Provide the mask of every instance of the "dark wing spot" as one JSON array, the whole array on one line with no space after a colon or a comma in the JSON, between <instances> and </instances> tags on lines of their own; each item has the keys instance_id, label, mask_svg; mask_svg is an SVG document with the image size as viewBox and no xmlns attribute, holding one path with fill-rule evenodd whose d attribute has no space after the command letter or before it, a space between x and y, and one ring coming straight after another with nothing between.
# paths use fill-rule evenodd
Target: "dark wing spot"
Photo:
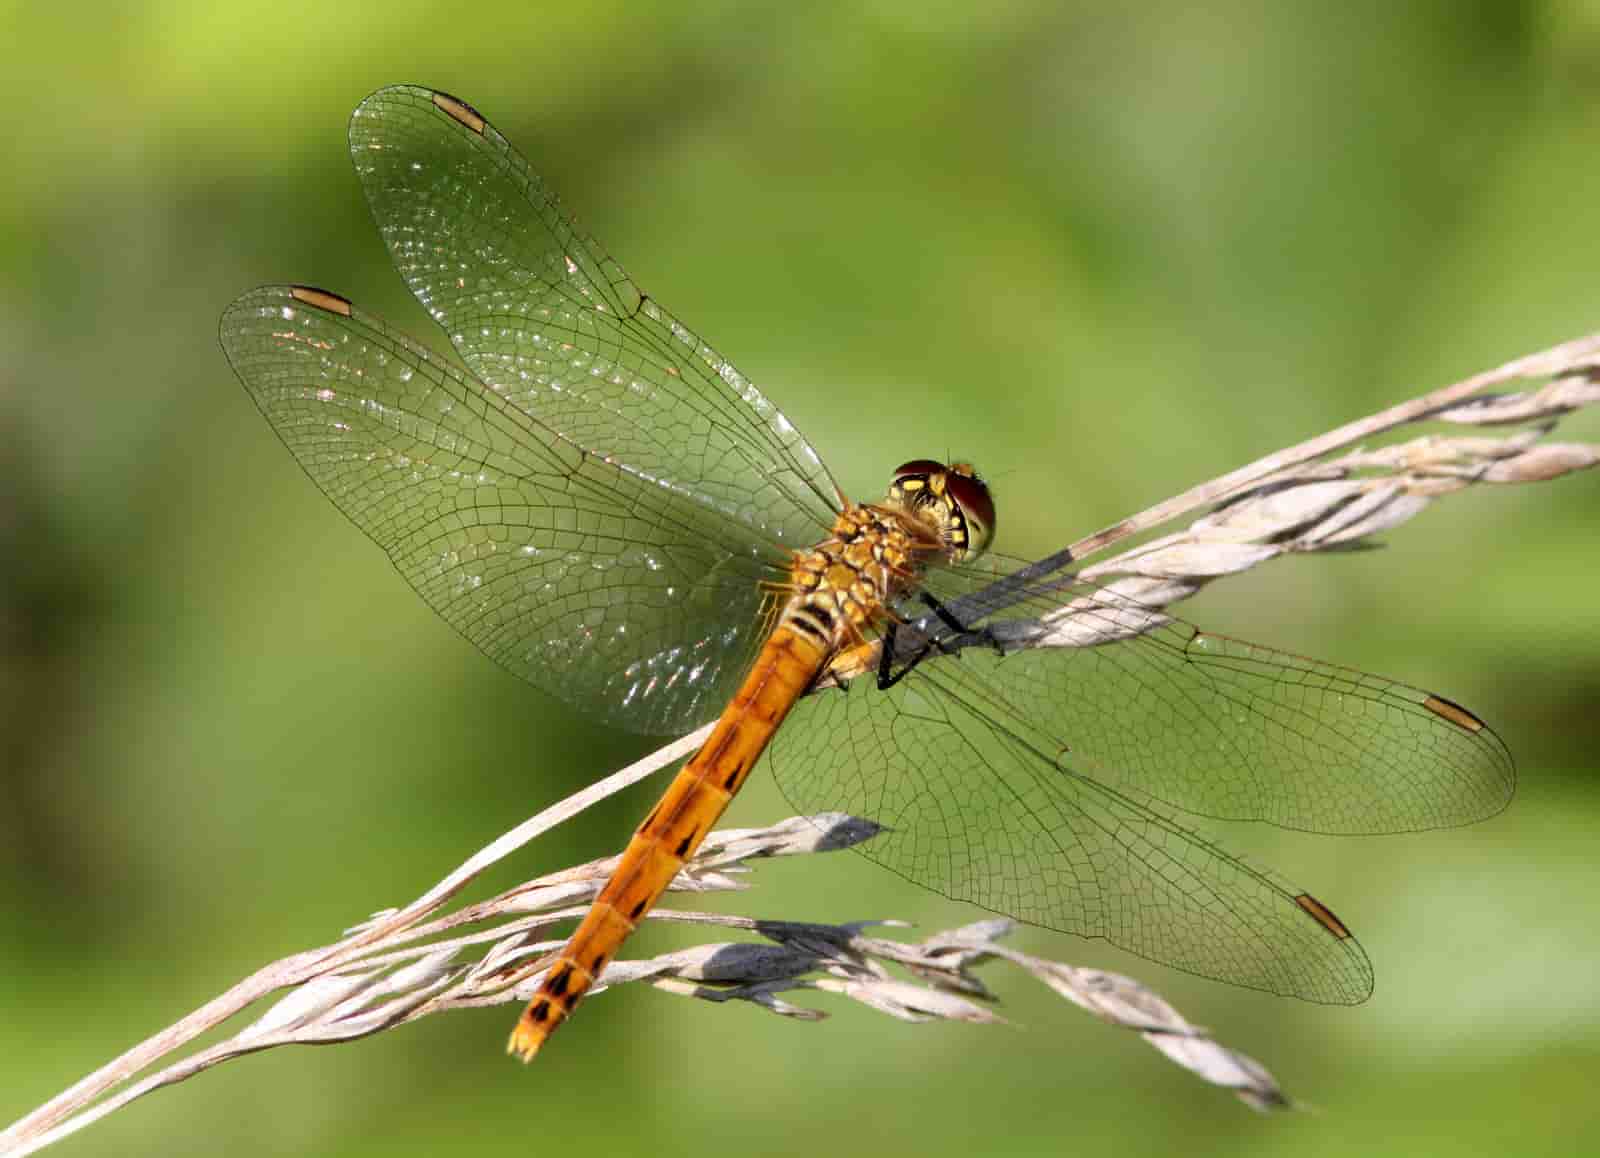
<instances>
[{"instance_id":1,"label":"dark wing spot","mask_svg":"<svg viewBox=\"0 0 1600 1158\"><path fill-rule=\"evenodd\" d=\"M352 316L353 307L348 300L336 294L310 286L291 286L290 296L300 302L321 310L347 317Z\"/></svg>"},{"instance_id":2,"label":"dark wing spot","mask_svg":"<svg viewBox=\"0 0 1600 1158\"><path fill-rule=\"evenodd\" d=\"M432 101L436 107L475 133L483 135L486 124L485 119L471 105L446 93L435 91L432 95Z\"/></svg>"},{"instance_id":3,"label":"dark wing spot","mask_svg":"<svg viewBox=\"0 0 1600 1158\"><path fill-rule=\"evenodd\" d=\"M1337 939L1343 940L1351 937L1350 930L1324 905L1309 894L1301 894L1294 897L1295 902Z\"/></svg>"},{"instance_id":4,"label":"dark wing spot","mask_svg":"<svg viewBox=\"0 0 1600 1158\"><path fill-rule=\"evenodd\" d=\"M1430 695L1423 701L1423 706L1437 715L1465 730L1475 733L1481 731L1485 726L1482 720L1460 705L1438 695Z\"/></svg>"}]
</instances>

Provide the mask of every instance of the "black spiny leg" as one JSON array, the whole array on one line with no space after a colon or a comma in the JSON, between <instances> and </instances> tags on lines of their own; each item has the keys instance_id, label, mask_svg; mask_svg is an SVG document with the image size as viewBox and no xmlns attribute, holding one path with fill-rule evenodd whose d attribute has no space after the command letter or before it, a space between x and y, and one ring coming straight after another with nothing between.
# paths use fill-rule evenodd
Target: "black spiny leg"
<instances>
[{"instance_id":1,"label":"black spiny leg","mask_svg":"<svg viewBox=\"0 0 1600 1158\"><path fill-rule=\"evenodd\" d=\"M919 651L897 672L891 672L892 659L896 649L895 644L899 623L891 623L881 644L877 684L879 690L886 690L901 680L929 655L936 652L959 657L959 648L952 648L945 640L930 636ZM989 642L1000 651L1000 643L985 629L974 632L961 623L941 602L928 592L919 592L920 599L946 627L958 637Z\"/></svg>"},{"instance_id":2,"label":"black spiny leg","mask_svg":"<svg viewBox=\"0 0 1600 1158\"><path fill-rule=\"evenodd\" d=\"M891 674L890 669L899 623L891 623L882 640L877 677L876 681L878 690L882 691L890 688L912 670L932 648L932 642L928 643L908 664L897 673Z\"/></svg>"},{"instance_id":3,"label":"black spiny leg","mask_svg":"<svg viewBox=\"0 0 1600 1158\"><path fill-rule=\"evenodd\" d=\"M965 634L970 630L956 618L939 600L925 590L919 593L921 601L934 612L937 618L959 636Z\"/></svg>"}]
</instances>

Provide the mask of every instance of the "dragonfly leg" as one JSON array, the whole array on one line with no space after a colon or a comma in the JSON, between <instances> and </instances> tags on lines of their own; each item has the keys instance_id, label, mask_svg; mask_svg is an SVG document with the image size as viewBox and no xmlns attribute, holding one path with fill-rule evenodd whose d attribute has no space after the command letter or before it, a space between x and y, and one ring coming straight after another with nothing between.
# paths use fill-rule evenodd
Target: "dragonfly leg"
<instances>
[{"instance_id":1,"label":"dragonfly leg","mask_svg":"<svg viewBox=\"0 0 1600 1158\"><path fill-rule=\"evenodd\" d=\"M975 641L993 647L1002 657L1006 654L1003 644L988 627L974 629L961 622L946 606L930 593L924 591L920 593L920 600L933 611L937 618L961 639L964 645ZM950 646L946 640L937 638L931 641L931 645L945 654L958 655L960 648Z\"/></svg>"},{"instance_id":2,"label":"dragonfly leg","mask_svg":"<svg viewBox=\"0 0 1600 1158\"><path fill-rule=\"evenodd\" d=\"M1007 653L1004 645L989 627L972 628L963 623L934 596L924 591L920 593L920 598L935 614L939 619L962 639L963 646L976 642L993 647L998 655L1004 657ZM946 640L938 639L933 643L947 654L958 654L960 649L950 647Z\"/></svg>"},{"instance_id":3,"label":"dragonfly leg","mask_svg":"<svg viewBox=\"0 0 1600 1158\"><path fill-rule=\"evenodd\" d=\"M953 648L941 637L929 637L921 649L897 672L891 670L896 647L896 634L902 623L891 622L884 636L880 652L877 679L878 690L886 690L902 679L933 652L959 657L959 648ZM920 599L935 615L938 619L958 637L988 643L1004 655L1002 645L987 628L974 630L967 627L934 596L925 591L920 593Z\"/></svg>"},{"instance_id":4,"label":"dragonfly leg","mask_svg":"<svg viewBox=\"0 0 1600 1158\"><path fill-rule=\"evenodd\" d=\"M890 673L891 661L895 649L896 635L899 627L899 623L891 623L884 635L880 649L878 670L876 680L877 686L880 691L889 689L909 672L929 649L928 647L897 673Z\"/></svg>"},{"instance_id":5,"label":"dragonfly leg","mask_svg":"<svg viewBox=\"0 0 1600 1158\"><path fill-rule=\"evenodd\" d=\"M966 634L969 629L956 618L937 598L924 590L920 595L920 600L933 611L937 618L958 635Z\"/></svg>"}]
</instances>

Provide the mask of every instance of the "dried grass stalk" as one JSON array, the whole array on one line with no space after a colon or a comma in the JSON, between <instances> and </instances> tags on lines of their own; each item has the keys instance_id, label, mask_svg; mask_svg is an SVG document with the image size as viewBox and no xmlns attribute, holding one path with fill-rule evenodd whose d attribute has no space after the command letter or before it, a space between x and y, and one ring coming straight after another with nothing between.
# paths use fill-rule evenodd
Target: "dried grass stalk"
<instances>
[{"instance_id":1,"label":"dried grass stalk","mask_svg":"<svg viewBox=\"0 0 1600 1158\"><path fill-rule=\"evenodd\" d=\"M1600 333L1513 362L1269 456L1115 524L1025 569L1010 586L1036 594L1056 579L1067 599L1044 619L1003 621L995 631L1004 647L1087 646L1149 629L1165 619L1159 611L1218 578L1282 555L1350 548L1405 522L1439 499L1475 485L1546 481L1600 462L1600 446L1544 441L1563 416L1600 401ZM709 725L553 806L491 843L405 907L378 913L337 942L276 961L75 1084L0 1134L0 1155L29 1155L148 1093L236 1057L281 1045L355 1040L447 1009L524 1001L536 986L541 958L561 943L543 932L580 914L610 872L611 857L534 880L482 902L444 913L445 904L490 865L594 803L691 754L709 731ZM999 1022L990 993L973 970L990 961L1008 962L1104 1021L1139 1033L1169 1059L1263 1110L1292 1104L1262 1066L1190 1024L1157 995L1129 978L1028 956L999 944L1011 922L989 919L914 943L867 935L897 922L820 925L661 910L652 918L759 935L766 943L716 941L642 961L618 961L605 971L602 988L634 981L710 1002L745 1001L798 1021L825 1016L782 995L804 990L836 994L903 1021ZM828 851L870 840L879 829L869 820L834 814L712 834L672 886L677 893L741 890L751 860ZM1076 573L1103 586L1096 595L1059 577L1067 566L1202 507L1212 508L1187 526ZM1424 421L1480 428L1526 426L1503 436L1429 434L1369 451L1346 447ZM284 995L223 1042L182 1055L185 1046L280 990ZM1511 382L1539 382L1517 393L1488 393Z\"/></svg>"}]
</instances>

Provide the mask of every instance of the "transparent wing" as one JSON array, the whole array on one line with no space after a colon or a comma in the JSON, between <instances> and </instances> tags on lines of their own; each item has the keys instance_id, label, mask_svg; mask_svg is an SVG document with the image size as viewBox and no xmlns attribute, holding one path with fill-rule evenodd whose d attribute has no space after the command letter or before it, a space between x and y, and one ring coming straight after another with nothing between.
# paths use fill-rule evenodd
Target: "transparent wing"
<instances>
[{"instance_id":1,"label":"transparent wing","mask_svg":"<svg viewBox=\"0 0 1600 1158\"><path fill-rule=\"evenodd\" d=\"M886 825L886 831L860 849L866 856L925 887L1041 926L1105 940L1134 953L1206 977L1319 1002L1355 1004L1372 992L1372 968L1360 946L1320 904L1178 825L1136 797L1086 777L1059 760L1056 739L1030 719L1050 706L1027 700L1013 709L986 680L1009 661L971 650L955 660L928 661L910 677L881 693L861 680L848 691L822 691L797 707L770 747L770 764L785 795L802 813L837 807Z\"/></svg>"},{"instance_id":2,"label":"transparent wing","mask_svg":"<svg viewBox=\"0 0 1600 1158\"><path fill-rule=\"evenodd\" d=\"M219 332L224 351L256 404L312 479L380 547L431 607L494 660L544 689L617 725L654 734L685 731L720 712L764 634L771 603L757 584L786 575L788 556L747 522L714 514L693 494L657 483L585 451L534 419L517 402L463 374L332 294L287 286L252 290L226 309Z\"/></svg>"},{"instance_id":3,"label":"transparent wing","mask_svg":"<svg viewBox=\"0 0 1600 1158\"><path fill-rule=\"evenodd\" d=\"M813 449L772 403L722 357L638 290L619 266L579 230L505 137L463 102L428 89L400 85L375 92L358 107L349 126L352 158L395 266L475 374L509 402L577 444L772 540L803 548L824 537L841 502L837 488Z\"/></svg>"},{"instance_id":4,"label":"transparent wing","mask_svg":"<svg viewBox=\"0 0 1600 1158\"><path fill-rule=\"evenodd\" d=\"M1371 968L1359 945L1321 903L1175 822L1172 810L1329 833L1390 832L1470 823L1501 810L1514 791L1514 765L1499 738L1471 713L1441 697L1378 677L1203 632L1172 616L1075 577L1035 582L1015 562L993 557L970 569L931 572L926 587L967 628L986 627L1023 650L1003 657L968 636L956 656L930 651L902 681L881 692L868 677L800 704L770 748L775 778L798 810L844 809L888 826L863 853L921 885L1044 926L1106 941L1202 976L1322 1002L1360 1002L1371 990ZM901 613L949 645L957 633L909 602ZM901 628L917 652L928 640Z\"/></svg>"},{"instance_id":5,"label":"transparent wing","mask_svg":"<svg viewBox=\"0 0 1600 1158\"><path fill-rule=\"evenodd\" d=\"M1052 739L1051 756L1104 784L1210 818L1266 821L1282 827L1331 834L1373 834L1456 826L1481 820L1505 808L1515 790L1515 765L1500 738L1472 714L1443 697L1395 681L1219 635L1075 577L1007 593L1002 577L1012 566L1000 558L977 567L931 573L927 587L971 628L1009 621L1036 624L1038 646L1009 656L986 672L989 684L1004 701L1025 710ZM1047 646L1105 640L1092 646Z\"/></svg>"}]
</instances>

